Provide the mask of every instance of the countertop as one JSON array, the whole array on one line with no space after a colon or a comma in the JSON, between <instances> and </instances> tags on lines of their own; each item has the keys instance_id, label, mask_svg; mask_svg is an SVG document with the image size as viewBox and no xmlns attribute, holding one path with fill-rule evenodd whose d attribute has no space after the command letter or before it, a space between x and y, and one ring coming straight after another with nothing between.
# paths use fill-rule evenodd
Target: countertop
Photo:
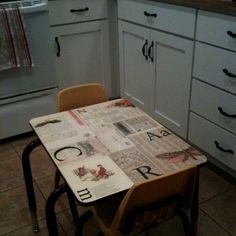
<instances>
[{"instance_id":1,"label":"countertop","mask_svg":"<svg viewBox=\"0 0 236 236\"><path fill-rule=\"evenodd\" d=\"M153 0L151 1L156 1L166 3L177 5L185 6L208 11L226 14L229 15L236 16L236 1L234 2L227 0Z\"/></svg>"}]
</instances>

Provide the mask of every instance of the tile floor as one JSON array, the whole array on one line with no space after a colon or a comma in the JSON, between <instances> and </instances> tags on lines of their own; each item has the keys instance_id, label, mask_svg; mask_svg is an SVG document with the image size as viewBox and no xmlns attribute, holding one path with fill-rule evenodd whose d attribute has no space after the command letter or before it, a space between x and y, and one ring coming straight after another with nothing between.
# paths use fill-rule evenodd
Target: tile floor
<instances>
[{"instance_id":1,"label":"tile floor","mask_svg":"<svg viewBox=\"0 0 236 236\"><path fill-rule=\"evenodd\" d=\"M46 226L44 210L45 200L53 187L54 167L43 148L39 147L33 151L33 155L31 159L34 182L37 201L38 215L40 227L40 232L36 234L33 233L31 227L31 221L28 209L21 164L21 155L24 148L35 136L29 134L11 139L0 143L0 232L0 236L32 236L44 236L48 235ZM200 170L200 188L199 211L199 236L236 236L236 186L231 182L227 181L206 166ZM68 207L67 198L63 197L58 202L56 207L60 236L73 236L74 228ZM177 236L183 235L183 230L180 225L177 218L164 223L150 232L152 236L160 235ZM97 230L92 220L86 224L85 231L85 236L90 236L97 235Z\"/></svg>"}]
</instances>

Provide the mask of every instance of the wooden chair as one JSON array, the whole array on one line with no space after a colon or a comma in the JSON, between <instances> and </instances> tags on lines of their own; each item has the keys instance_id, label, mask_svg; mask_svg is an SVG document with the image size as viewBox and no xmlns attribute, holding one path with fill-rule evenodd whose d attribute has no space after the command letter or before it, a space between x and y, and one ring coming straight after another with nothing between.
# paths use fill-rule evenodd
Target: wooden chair
<instances>
[{"instance_id":1,"label":"wooden chair","mask_svg":"<svg viewBox=\"0 0 236 236\"><path fill-rule=\"evenodd\" d=\"M105 89L103 85L95 83L90 83L92 84L84 84L67 88L64 89L58 92L57 99L57 108L58 112L66 111L69 110L86 106L108 101L108 97ZM60 175L59 171L56 171L55 178L55 188L59 185L60 179Z\"/></svg>"},{"instance_id":2,"label":"wooden chair","mask_svg":"<svg viewBox=\"0 0 236 236\"><path fill-rule=\"evenodd\" d=\"M59 92L57 98L57 108L59 112L73 109L86 106L95 104L108 101L108 97L104 87L103 86L99 84L94 83L92 84L85 84L77 86L67 88L60 91Z\"/></svg>"},{"instance_id":3,"label":"wooden chair","mask_svg":"<svg viewBox=\"0 0 236 236\"><path fill-rule=\"evenodd\" d=\"M140 183L134 184L130 190L126 194L123 199L118 200L111 199L110 203L106 202L102 203L91 208L91 211L83 218L87 220L89 216L93 215L98 226L105 236L116 236L122 234L136 235L138 233L145 232L152 227L156 226L163 221L176 215L179 215L183 225L186 236L192 235L191 225L184 209L189 209L191 206L195 184L197 173L197 167L190 167L186 168L169 175L162 176ZM77 226L75 235L82 235L82 231L84 220L81 218Z\"/></svg>"}]
</instances>

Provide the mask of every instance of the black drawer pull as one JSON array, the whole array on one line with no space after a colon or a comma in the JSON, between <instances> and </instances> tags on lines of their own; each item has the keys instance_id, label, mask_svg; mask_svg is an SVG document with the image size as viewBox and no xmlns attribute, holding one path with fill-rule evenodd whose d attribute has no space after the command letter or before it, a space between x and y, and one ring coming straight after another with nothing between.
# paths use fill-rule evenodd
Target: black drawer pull
<instances>
[{"instance_id":1,"label":"black drawer pull","mask_svg":"<svg viewBox=\"0 0 236 236\"><path fill-rule=\"evenodd\" d=\"M152 63L154 61L153 54L153 50L152 49L154 45L154 44L153 40L151 44L149 47L148 51L148 55L151 60Z\"/></svg>"},{"instance_id":2,"label":"black drawer pull","mask_svg":"<svg viewBox=\"0 0 236 236\"><path fill-rule=\"evenodd\" d=\"M144 15L150 17L157 17L157 14L155 13L149 13L146 11L144 11Z\"/></svg>"},{"instance_id":3,"label":"black drawer pull","mask_svg":"<svg viewBox=\"0 0 236 236\"><path fill-rule=\"evenodd\" d=\"M222 71L226 74L224 75L228 75L226 76L233 78L231 77L236 78L236 75L230 72L226 69L224 68Z\"/></svg>"},{"instance_id":4,"label":"black drawer pull","mask_svg":"<svg viewBox=\"0 0 236 236\"><path fill-rule=\"evenodd\" d=\"M148 60L147 52L147 48L148 40L146 40L142 48L142 53L146 60Z\"/></svg>"},{"instance_id":5,"label":"black drawer pull","mask_svg":"<svg viewBox=\"0 0 236 236\"><path fill-rule=\"evenodd\" d=\"M58 37L55 37L55 41L57 46L57 57L60 57L61 49Z\"/></svg>"},{"instance_id":6,"label":"black drawer pull","mask_svg":"<svg viewBox=\"0 0 236 236\"><path fill-rule=\"evenodd\" d=\"M232 115L227 113L224 111L223 110L221 107L218 107L219 112L224 116L232 118L236 118L236 114L232 114Z\"/></svg>"},{"instance_id":7,"label":"black drawer pull","mask_svg":"<svg viewBox=\"0 0 236 236\"><path fill-rule=\"evenodd\" d=\"M227 31L227 34L233 38L236 38L236 33L234 33L231 31Z\"/></svg>"},{"instance_id":8,"label":"black drawer pull","mask_svg":"<svg viewBox=\"0 0 236 236\"><path fill-rule=\"evenodd\" d=\"M215 144L217 149L221 150L220 151L232 154L234 154L234 151L230 149L225 149L221 147L217 141L214 141Z\"/></svg>"},{"instance_id":9,"label":"black drawer pull","mask_svg":"<svg viewBox=\"0 0 236 236\"><path fill-rule=\"evenodd\" d=\"M84 12L89 10L89 9L87 6L86 8L78 9L71 9L70 12L73 13L77 13L78 12L79 13Z\"/></svg>"}]
</instances>

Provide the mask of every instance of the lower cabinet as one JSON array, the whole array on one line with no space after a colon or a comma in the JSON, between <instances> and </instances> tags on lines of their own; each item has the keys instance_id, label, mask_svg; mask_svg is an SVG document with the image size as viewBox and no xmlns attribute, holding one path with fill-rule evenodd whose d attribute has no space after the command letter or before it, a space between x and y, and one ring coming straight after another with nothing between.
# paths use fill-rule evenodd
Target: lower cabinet
<instances>
[{"instance_id":1,"label":"lower cabinet","mask_svg":"<svg viewBox=\"0 0 236 236\"><path fill-rule=\"evenodd\" d=\"M236 171L236 145L235 147L236 140L236 136L222 128L207 120L196 114L191 112L190 114L189 139L193 143L212 156L215 160L234 171Z\"/></svg>"},{"instance_id":2,"label":"lower cabinet","mask_svg":"<svg viewBox=\"0 0 236 236\"><path fill-rule=\"evenodd\" d=\"M121 89L121 94L129 99L136 105L151 115L164 125L184 138L186 138L187 132L188 111L191 75L193 48L193 41L158 31L150 29L119 20L120 67Z\"/></svg>"},{"instance_id":3,"label":"lower cabinet","mask_svg":"<svg viewBox=\"0 0 236 236\"><path fill-rule=\"evenodd\" d=\"M120 67L120 76L121 96L129 99L134 104L150 114L151 109L151 105L150 94L153 83L153 79L150 75L150 66L147 60L148 60L147 50L148 48L148 42L150 31L142 27L120 21L119 22L119 45Z\"/></svg>"},{"instance_id":4,"label":"lower cabinet","mask_svg":"<svg viewBox=\"0 0 236 236\"><path fill-rule=\"evenodd\" d=\"M107 20L101 20L97 21L80 23L58 26L54 26L51 28L54 36L55 42L56 69L59 89L84 83L92 83L96 82L104 85L110 94L110 69L109 50L108 25Z\"/></svg>"}]
</instances>

